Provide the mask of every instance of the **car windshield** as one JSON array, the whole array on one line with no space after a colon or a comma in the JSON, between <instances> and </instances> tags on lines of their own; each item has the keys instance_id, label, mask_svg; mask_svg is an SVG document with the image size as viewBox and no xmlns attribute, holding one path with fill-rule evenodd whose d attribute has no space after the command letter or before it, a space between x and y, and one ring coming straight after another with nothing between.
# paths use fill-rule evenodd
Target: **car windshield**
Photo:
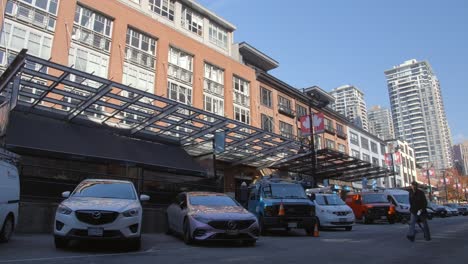
<instances>
[{"instance_id":1,"label":"car windshield","mask_svg":"<svg viewBox=\"0 0 468 264\"><path fill-rule=\"evenodd\" d=\"M198 206L200 205L205 206L216 206L214 207L221 206L238 206L238 204L231 198L227 196L215 195L198 195L196 196L190 196L189 199L191 205Z\"/></svg>"},{"instance_id":2,"label":"car windshield","mask_svg":"<svg viewBox=\"0 0 468 264\"><path fill-rule=\"evenodd\" d=\"M80 183L74 191L71 196L76 197L83 197L104 198L123 199L136 200L134 189L130 183L119 183L107 181L86 181L81 183Z\"/></svg>"},{"instance_id":3,"label":"car windshield","mask_svg":"<svg viewBox=\"0 0 468 264\"><path fill-rule=\"evenodd\" d=\"M345 204L340 198L338 195L316 195L315 200L315 202L319 205L331 206L334 205L343 205Z\"/></svg>"},{"instance_id":4,"label":"car windshield","mask_svg":"<svg viewBox=\"0 0 468 264\"><path fill-rule=\"evenodd\" d=\"M264 188L265 199L266 198L287 199L287 198L294 199L308 199L302 186L298 184L272 184L268 187Z\"/></svg>"},{"instance_id":5,"label":"car windshield","mask_svg":"<svg viewBox=\"0 0 468 264\"><path fill-rule=\"evenodd\" d=\"M398 203L405 204L409 204L409 195L407 194L396 194L398 195L393 195L393 196L396 200Z\"/></svg>"},{"instance_id":6,"label":"car windshield","mask_svg":"<svg viewBox=\"0 0 468 264\"><path fill-rule=\"evenodd\" d=\"M385 195L381 194L366 194L362 195L363 202L366 204L373 203L388 203L388 201L385 197Z\"/></svg>"}]
</instances>

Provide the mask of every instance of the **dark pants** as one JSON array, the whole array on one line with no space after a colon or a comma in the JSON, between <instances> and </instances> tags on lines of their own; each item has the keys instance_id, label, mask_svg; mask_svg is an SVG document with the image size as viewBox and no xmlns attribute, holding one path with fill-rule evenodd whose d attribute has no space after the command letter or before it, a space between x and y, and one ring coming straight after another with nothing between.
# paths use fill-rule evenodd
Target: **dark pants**
<instances>
[{"instance_id":1,"label":"dark pants","mask_svg":"<svg viewBox=\"0 0 468 264\"><path fill-rule=\"evenodd\" d=\"M422 215L421 216L417 216L416 214L411 213L409 226L409 230L407 235L410 237L415 237L416 233L415 225L419 218L421 225L422 223L423 234L424 232L424 237L426 240L430 240L430 232L429 227L427 221L427 217Z\"/></svg>"}]
</instances>

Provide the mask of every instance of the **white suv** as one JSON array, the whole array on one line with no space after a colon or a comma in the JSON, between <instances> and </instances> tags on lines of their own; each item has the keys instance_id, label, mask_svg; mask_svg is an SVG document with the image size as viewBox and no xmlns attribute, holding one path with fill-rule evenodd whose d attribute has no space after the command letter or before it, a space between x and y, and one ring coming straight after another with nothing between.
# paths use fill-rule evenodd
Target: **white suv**
<instances>
[{"instance_id":1,"label":"white suv","mask_svg":"<svg viewBox=\"0 0 468 264\"><path fill-rule=\"evenodd\" d=\"M140 248L141 240L142 207L140 201L145 201L149 200L149 196L145 195L138 196L133 184L127 181L89 179L81 182L72 193L68 192L61 193L66 199L58 207L56 213L54 230L55 244L56 248L62 248L67 247L69 240L76 240L89 239L98 240L124 240L128 241L130 248L137 251Z\"/></svg>"}]
</instances>

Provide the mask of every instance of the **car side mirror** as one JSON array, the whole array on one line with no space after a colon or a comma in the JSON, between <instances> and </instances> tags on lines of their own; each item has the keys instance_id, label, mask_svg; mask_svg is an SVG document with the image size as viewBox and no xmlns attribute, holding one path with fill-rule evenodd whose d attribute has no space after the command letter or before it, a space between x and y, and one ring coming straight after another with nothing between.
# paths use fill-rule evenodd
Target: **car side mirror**
<instances>
[{"instance_id":1,"label":"car side mirror","mask_svg":"<svg viewBox=\"0 0 468 264\"><path fill-rule=\"evenodd\" d=\"M150 196L143 194L141 195L140 196L140 201L149 201L150 200Z\"/></svg>"},{"instance_id":2,"label":"car side mirror","mask_svg":"<svg viewBox=\"0 0 468 264\"><path fill-rule=\"evenodd\" d=\"M69 198L71 192L70 191L66 191L62 193L62 197L65 198Z\"/></svg>"}]
</instances>

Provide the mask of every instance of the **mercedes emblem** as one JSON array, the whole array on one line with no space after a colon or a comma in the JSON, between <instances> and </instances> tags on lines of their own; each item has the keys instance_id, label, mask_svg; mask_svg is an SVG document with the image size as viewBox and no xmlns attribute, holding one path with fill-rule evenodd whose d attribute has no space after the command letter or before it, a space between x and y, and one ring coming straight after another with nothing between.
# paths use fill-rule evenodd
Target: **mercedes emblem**
<instances>
[{"instance_id":1,"label":"mercedes emblem","mask_svg":"<svg viewBox=\"0 0 468 264\"><path fill-rule=\"evenodd\" d=\"M228 221L227 225L228 229L233 230L237 228L237 226L236 222L232 221Z\"/></svg>"}]
</instances>

